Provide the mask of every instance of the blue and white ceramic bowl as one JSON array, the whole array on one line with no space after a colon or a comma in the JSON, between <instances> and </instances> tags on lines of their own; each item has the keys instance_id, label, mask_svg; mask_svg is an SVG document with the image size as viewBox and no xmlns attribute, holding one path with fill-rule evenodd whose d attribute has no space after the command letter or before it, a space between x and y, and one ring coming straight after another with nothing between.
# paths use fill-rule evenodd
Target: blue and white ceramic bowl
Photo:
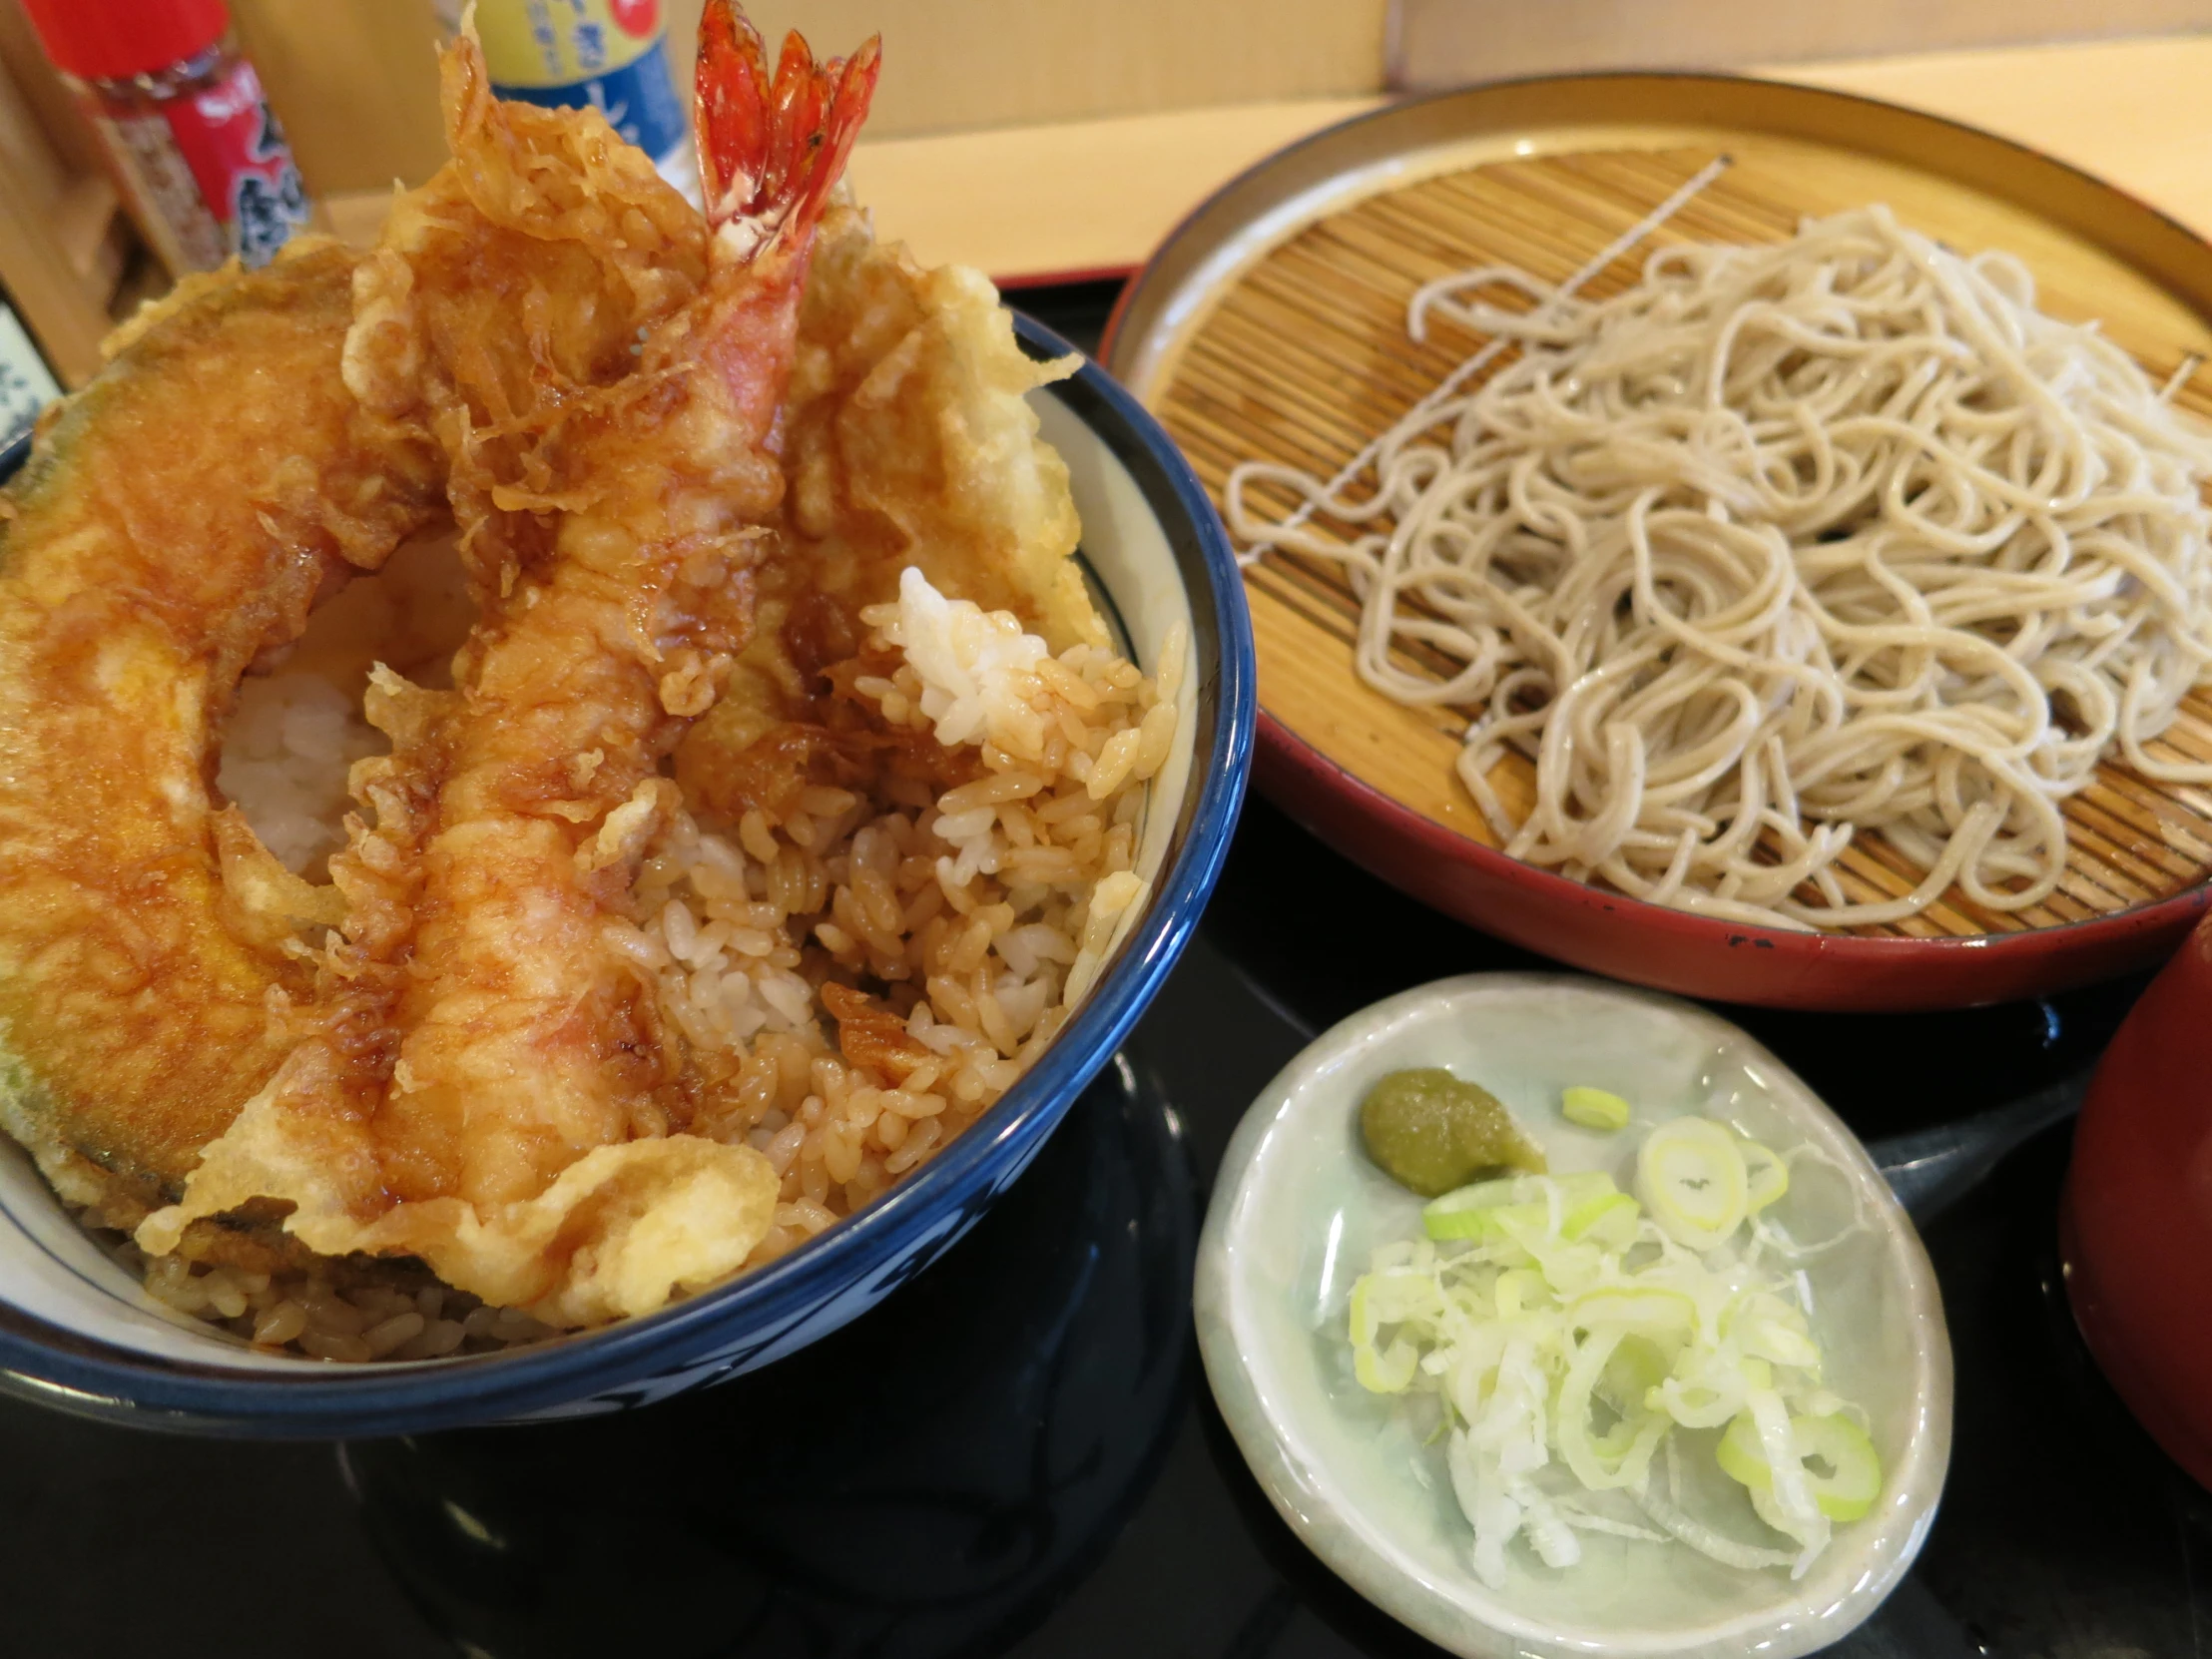
<instances>
[{"instance_id":1,"label":"blue and white ceramic bowl","mask_svg":"<svg viewBox=\"0 0 2212 1659\"><path fill-rule=\"evenodd\" d=\"M1154 674L1171 629L1183 623L1189 643L1176 754L1154 782L1136 868L1153 881L1151 900L1066 1032L1010 1092L938 1157L877 1202L777 1263L650 1317L508 1353L415 1363L346 1366L255 1353L159 1305L70 1218L19 1149L0 1140L0 1388L70 1410L157 1427L257 1435L387 1435L474 1423L609 1411L660 1399L771 1364L849 1322L934 1261L1016 1179L1164 982L1214 886L1242 801L1256 719L1254 652L1240 578L1223 531L1196 478L1154 419L1099 367L1087 362L1076 376L1035 394L1046 437L1067 461L1084 530L1082 551L1139 665ZM1041 359L1073 349L1039 324L1019 319L1024 346Z\"/></svg>"}]
</instances>

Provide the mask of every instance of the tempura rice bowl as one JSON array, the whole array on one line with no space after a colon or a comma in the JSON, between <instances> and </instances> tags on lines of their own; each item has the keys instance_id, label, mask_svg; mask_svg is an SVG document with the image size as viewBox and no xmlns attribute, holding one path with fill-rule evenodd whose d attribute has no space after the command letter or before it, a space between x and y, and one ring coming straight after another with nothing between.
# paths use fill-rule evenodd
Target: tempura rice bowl
<instances>
[{"instance_id":1,"label":"tempura rice bowl","mask_svg":"<svg viewBox=\"0 0 2212 1659\"><path fill-rule=\"evenodd\" d=\"M337 1365L254 1347L158 1300L119 1256L68 1212L18 1148L0 1146L0 1386L56 1405L153 1425L252 1434L391 1433L489 1420L574 1414L644 1403L767 1364L852 1319L942 1253L1018 1175L1163 982L1211 889L1241 801L1254 723L1252 649L1237 571L1210 507L1168 438L1114 382L1089 363L1073 378L1032 395L1046 438L1068 463L1083 528L1082 555L1124 654L1151 680L1163 679L1162 652L1182 641L1174 738L1134 820L1133 899L1072 1018L1005 1094L847 1218L816 1217L819 1235L798 1228L779 1259L656 1314L579 1334L498 1350L499 1342L543 1335L478 1313L468 1352L420 1360L421 1340L374 1366ZM243 714L224 764L259 763L282 775L285 746L340 740L343 712L299 704ZM774 974L755 973L700 1017L737 1018L748 1037L794 1021ZM711 847L664 865L664 898L696 900L654 935L681 944L698 908L692 881L714 881ZM1042 327L1020 321L1023 346L1040 359L1069 350ZM899 1102L867 1101L853 1113L913 1134L930 1120L890 1124ZM394 1330L421 1331L389 1287L368 1299L397 1318ZM756 1131L762 1144L793 1126L770 1114ZM977 1020L1035 1017L1018 1007L977 1011ZM317 803L299 803L300 832L311 836ZM885 1164L902 1148L869 1143ZM1040 920L1039 947L1059 948Z\"/></svg>"}]
</instances>

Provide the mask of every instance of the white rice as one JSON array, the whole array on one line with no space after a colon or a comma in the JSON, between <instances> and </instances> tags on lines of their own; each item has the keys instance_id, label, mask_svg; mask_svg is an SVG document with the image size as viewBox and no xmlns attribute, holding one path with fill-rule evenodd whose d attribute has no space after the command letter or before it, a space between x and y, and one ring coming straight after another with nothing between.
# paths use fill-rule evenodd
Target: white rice
<instances>
[{"instance_id":1,"label":"white rice","mask_svg":"<svg viewBox=\"0 0 2212 1659\"><path fill-rule=\"evenodd\" d=\"M1056 657L1012 617L943 597L909 568L896 603L862 613L887 672L852 681L887 729L929 733L946 750L980 756L979 777L925 788L886 774L864 791L811 786L782 819L756 809L721 827L682 816L640 872L638 928L622 932L622 946L655 972L663 1014L689 1040L693 1065L709 1082L697 1131L751 1141L784 1176L783 1207L756 1260L768 1260L848 1213L938 1151L1004 1093L1064 1025L1149 889L1132 868L1146 783L1166 761L1175 726L1173 671L1157 687L1108 650L1081 645ZM825 982L861 985L881 1040L857 1045L824 1004ZM1163 659L1179 667L1183 642L1175 639Z\"/></svg>"},{"instance_id":2,"label":"white rice","mask_svg":"<svg viewBox=\"0 0 2212 1659\"><path fill-rule=\"evenodd\" d=\"M362 718L359 709L327 680L313 672L289 672L249 679L242 687L220 758L217 785L223 794L242 808L260 838L288 869L318 881L325 876L327 855L343 843L342 818L352 805L346 790L347 771L354 761L387 751L389 743Z\"/></svg>"}]
</instances>

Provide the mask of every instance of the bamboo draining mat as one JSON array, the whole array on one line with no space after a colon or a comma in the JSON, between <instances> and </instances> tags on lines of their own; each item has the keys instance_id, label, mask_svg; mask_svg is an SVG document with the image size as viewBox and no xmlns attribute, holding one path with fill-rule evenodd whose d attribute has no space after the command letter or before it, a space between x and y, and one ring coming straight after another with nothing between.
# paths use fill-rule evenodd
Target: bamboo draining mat
<instances>
[{"instance_id":1,"label":"bamboo draining mat","mask_svg":"<svg viewBox=\"0 0 2212 1659\"><path fill-rule=\"evenodd\" d=\"M1794 139L1740 133L1674 147L1570 149L1448 172L1375 195L1321 218L1235 276L1175 345L1147 395L1219 504L1227 473L1242 459L1285 461L1327 478L1401 416L1483 343L1480 338L1437 326L1424 346L1404 334L1405 301L1420 282L1471 266L1506 263L1550 283L1566 279L1724 153L1727 169L1581 291L1597 298L1632 283L1650 250L1684 240L1751 244L1784 240L1802 218L1885 200L1909 223L1965 252L2004 247L2035 272L2043 308L2064 318L2095 318L2159 380L2212 348L2204 319L2129 266L2017 208L1919 169ZM1248 572L1264 711L1336 765L1432 821L1492 846L1497 841L1452 771L1465 719L1449 710L1406 710L1362 684L1351 661L1359 608L1339 565L1274 552ZM1963 936L2073 922L2171 895L2204 879L2212 863L2212 790L2153 784L2113 764L2066 806L2072 852L2062 887L2043 904L2013 913L1981 912L1954 891L1924 914L1864 935ZM1848 895L1867 901L1909 893L1922 872L1877 837L1861 837L1837 866ZM2199 691L2153 754L2212 761L2212 699ZM1517 815L1532 797L1533 764L1512 756L1493 773L1493 786ZM2212 416L2212 370L2193 374L2177 395L2183 405Z\"/></svg>"}]
</instances>

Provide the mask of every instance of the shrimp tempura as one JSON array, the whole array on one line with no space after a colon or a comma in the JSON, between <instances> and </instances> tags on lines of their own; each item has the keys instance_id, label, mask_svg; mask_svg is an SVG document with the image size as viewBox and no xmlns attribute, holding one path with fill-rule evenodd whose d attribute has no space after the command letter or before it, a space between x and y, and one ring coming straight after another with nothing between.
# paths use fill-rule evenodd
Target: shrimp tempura
<instances>
[{"instance_id":1,"label":"shrimp tempura","mask_svg":"<svg viewBox=\"0 0 2212 1659\"><path fill-rule=\"evenodd\" d=\"M777 430L815 228L868 104L876 48L817 66L794 34L771 81L755 33L725 0L712 0L702 25L698 137L715 233L695 289L642 260L625 291L637 310L663 309L637 342L635 366L605 382L606 306L572 307L596 336L581 349L544 328L528 337L534 372L502 372L467 328L404 330L425 270L393 274L391 305L363 316L421 349L414 376L437 392L427 418L451 456L464 555L485 610L446 696L384 682L382 710L400 745L382 773L378 830L355 832L355 886L407 870L405 890L385 890L378 929L348 928L358 959L332 955L328 1032L380 1021L380 1044L308 1041L209 1150L183 1201L140 1230L148 1249L166 1249L186 1222L261 1197L293 1204L285 1227L315 1251L419 1255L450 1285L564 1326L645 1312L739 1268L770 1226L779 1180L760 1152L686 1133L692 1104L659 1036L651 976L625 950L628 896L642 851L677 803L659 764L691 721L709 709L752 625L751 572L784 489ZM544 188L547 158L526 149L507 113L483 97L476 47L463 40L448 63L448 117L464 193L488 222ZM553 168L558 195L534 226L543 258L519 249L524 318L558 315L574 250L561 234L592 199Z\"/></svg>"}]
</instances>

